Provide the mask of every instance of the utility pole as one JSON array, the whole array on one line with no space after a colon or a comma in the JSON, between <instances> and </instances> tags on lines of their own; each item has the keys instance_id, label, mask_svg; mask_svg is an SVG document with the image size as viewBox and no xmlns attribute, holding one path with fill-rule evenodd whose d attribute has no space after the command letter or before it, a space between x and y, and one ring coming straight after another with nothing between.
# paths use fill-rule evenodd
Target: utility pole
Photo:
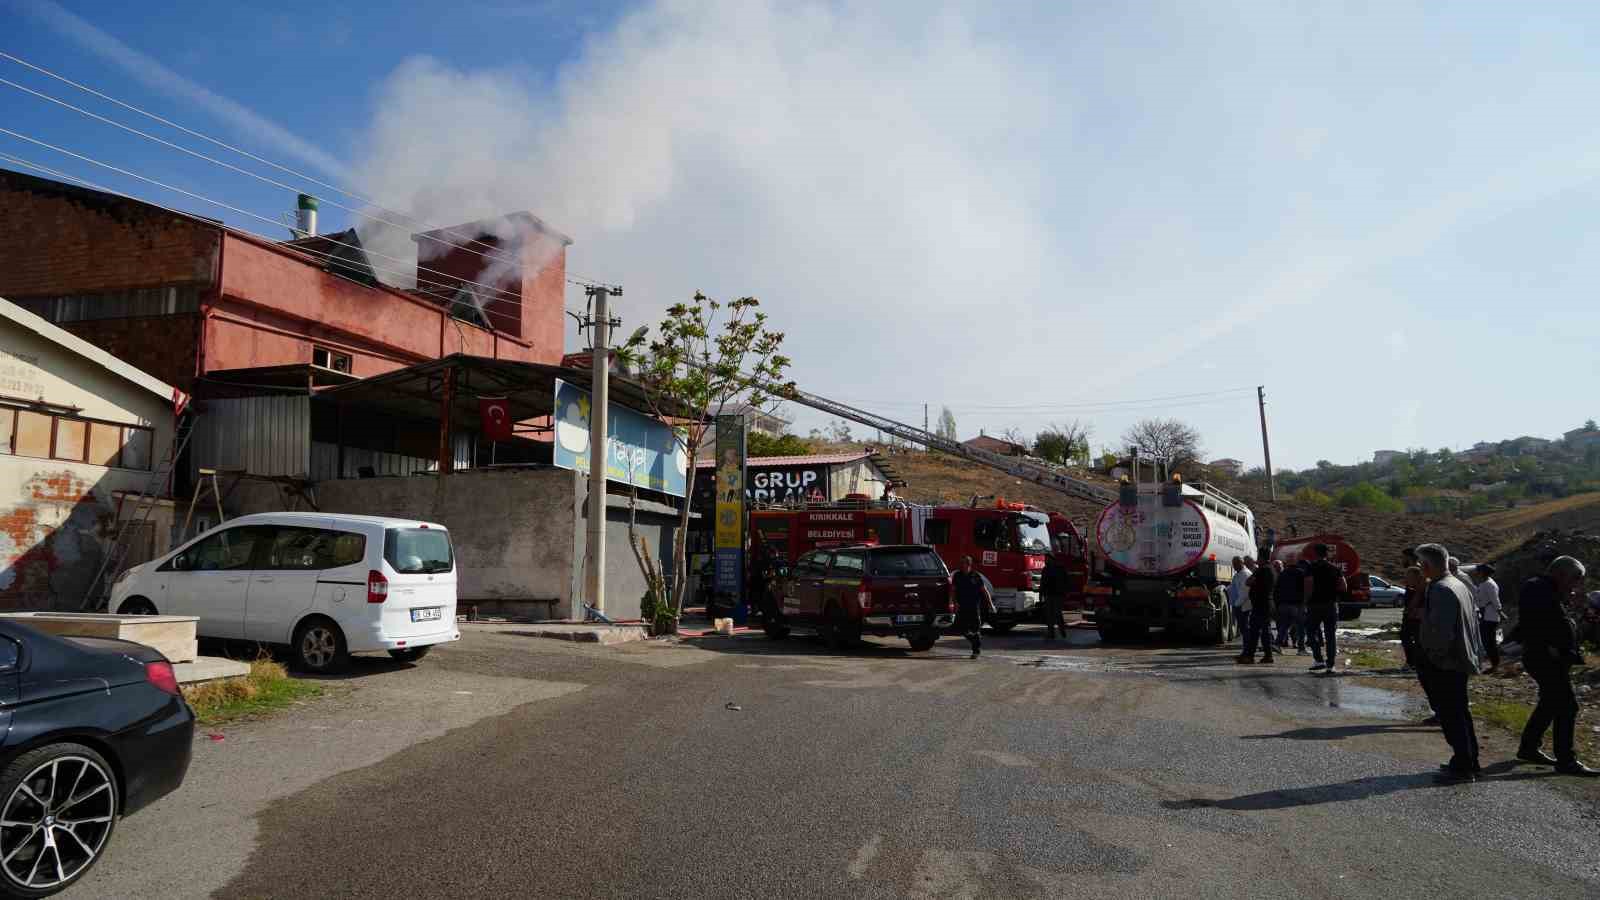
<instances>
[{"instance_id":1,"label":"utility pole","mask_svg":"<svg viewBox=\"0 0 1600 900\"><path fill-rule=\"evenodd\" d=\"M924 432L929 432L929 406L925 402L924 407Z\"/></svg>"},{"instance_id":2,"label":"utility pole","mask_svg":"<svg viewBox=\"0 0 1600 900\"><path fill-rule=\"evenodd\" d=\"M589 567L586 573L586 589L588 604L597 614L603 615L606 529L606 479L609 425L608 419L609 391L609 329L621 322L614 322L609 314L608 301L611 295L621 295L621 288L592 284L586 290L593 303L593 314L588 324L592 327L592 348L589 481L588 522L586 548Z\"/></svg>"},{"instance_id":3,"label":"utility pole","mask_svg":"<svg viewBox=\"0 0 1600 900\"><path fill-rule=\"evenodd\" d=\"M1265 412L1264 386L1258 386L1258 401L1266 475L1268 479L1270 497L1273 502L1277 502L1277 497L1274 474L1270 454L1270 447Z\"/></svg>"}]
</instances>

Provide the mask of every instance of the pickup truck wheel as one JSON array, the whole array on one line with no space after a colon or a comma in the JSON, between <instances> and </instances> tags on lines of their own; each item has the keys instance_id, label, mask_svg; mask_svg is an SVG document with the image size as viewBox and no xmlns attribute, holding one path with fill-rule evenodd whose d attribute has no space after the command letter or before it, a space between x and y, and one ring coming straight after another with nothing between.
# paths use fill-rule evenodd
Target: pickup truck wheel
<instances>
[{"instance_id":1,"label":"pickup truck wheel","mask_svg":"<svg viewBox=\"0 0 1600 900\"><path fill-rule=\"evenodd\" d=\"M1016 622L992 622L988 624L992 631L997 634L1004 634L1013 630L1017 624Z\"/></svg>"},{"instance_id":2,"label":"pickup truck wheel","mask_svg":"<svg viewBox=\"0 0 1600 900\"><path fill-rule=\"evenodd\" d=\"M937 629L930 627L907 637L911 648L912 652L924 652L932 649L939 637L939 633Z\"/></svg>"},{"instance_id":3,"label":"pickup truck wheel","mask_svg":"<svg viewBox=\"0 0 1600 900\"><path fill-rule=\"evenodd\" d=\"M860 640L859 629L850 622L844 610L839 605L830 605L825 614L825 636L830 649L840 652L846 651L854 647Z\"/></svg>"},{"instance_id":4,"label":"pickup truck wheel","mask_svg":"<svg viewBox=\"0 0 1600 900\"><path fill-rule=\"evenodd\" d=\"M768 638L772 640L784 640L790 635L790 628L786 625L772 617L768 617L764 623L764 631Z\"/></svg>"}]
</instances>

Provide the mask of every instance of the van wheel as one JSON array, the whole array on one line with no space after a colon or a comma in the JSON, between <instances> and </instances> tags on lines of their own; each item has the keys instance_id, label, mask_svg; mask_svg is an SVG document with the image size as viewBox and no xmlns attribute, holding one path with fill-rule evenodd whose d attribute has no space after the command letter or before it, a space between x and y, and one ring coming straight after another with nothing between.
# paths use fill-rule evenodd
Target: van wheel
<instances>
[{"instance_id":1,"label":"van wheel","mask_svg":"<svg viewBox=\"0 0 1600 900\"><path fill-rule=\"evenodd\" d=\"M153 604L147 599L143 597L133 597L124 601L117 611L119 615L156 615L157 611Z\"/></svg>"},{"instance_id":2,"label":"van wheel","mask_svg":"<svg viewBox=\"0 0 1600 900\"><path fill-rule=\"evenodd\" d=\"M421 647L389 650L388 654L394 659L401 662L412 663L419 661L427 655L432 648L428 646Z\"/></svg>"},{"instance_id":3,"label":"van wheel","mask_svg":"<svg viewBox=\"0 0 1600 900\"><path fill-rule=\"evenodd\" d=\"M294 660L298 668L311 674L332 674L343 670L348 665L349 655L346 642L341 630L330 620L323 618L313 618L302 623L296 630L293 641Z\"/></svg>"}]
</instances>

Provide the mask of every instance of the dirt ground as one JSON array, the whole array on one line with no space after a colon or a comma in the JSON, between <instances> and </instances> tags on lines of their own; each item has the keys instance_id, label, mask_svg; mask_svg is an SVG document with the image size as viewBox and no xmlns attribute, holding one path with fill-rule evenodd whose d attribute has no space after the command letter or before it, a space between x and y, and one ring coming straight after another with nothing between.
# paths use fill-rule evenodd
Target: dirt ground
<instances>
[{"instance_id":1,"label":"dirt ground","mask_svg":"<svg viewBox=\"0 0 1600 900\"><path fill-rule=\"evenodd\" d=\"M1475 719L1481 729L1486 723L1506 737L1517 738L1537 700L1537 686L1523 671L1520 662L1509 655L1503 655L1502 665L1493 673L1474 678L1468 683ZM1350 661L1351 670L1360 673L1360 678L1376 687L1423 696L1414 674L1405 666L1396 631L1387 631L1370 637L1357 637L1341 633L1341 656ZM1600 657L1590 654L1587 665L1573 668L1573 677L1580 706L1577 739L1580 756L1592 764L1600 764Z\"/></svg>"}]
</instances>

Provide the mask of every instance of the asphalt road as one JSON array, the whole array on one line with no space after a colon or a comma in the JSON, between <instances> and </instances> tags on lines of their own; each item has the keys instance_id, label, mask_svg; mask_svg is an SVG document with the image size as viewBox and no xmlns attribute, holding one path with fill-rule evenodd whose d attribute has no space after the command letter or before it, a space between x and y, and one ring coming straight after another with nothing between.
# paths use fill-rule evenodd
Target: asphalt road
<instances>
[{"instance_id":1,"label":"asphalt road","mask_svg":"<svg viewBox=\"0 0 1600 900\"><path fill-rule=\"evenodd\" d=\"M945 639L932 654L912 655L888 640L839 656L804 638L776 644L757 635L600 648L478 630L412 668L369 662L329 701L202 742L184 791L122 823L110 855L75 894L86 896L357 897L537 896L542 897L1595 897L1600 891L1595 799L1532 768L1495 764L1480 784L1440 788L1431 778L1445 745L1395 694L1306 673L1308 660L1290 655L1273 667L1233 667L1225 650L1154 645L1100 648L1088 630L1052 646L1027 629L989 641L983 659L967 660L962 641Z\"/></svg>"}]
</instances>

